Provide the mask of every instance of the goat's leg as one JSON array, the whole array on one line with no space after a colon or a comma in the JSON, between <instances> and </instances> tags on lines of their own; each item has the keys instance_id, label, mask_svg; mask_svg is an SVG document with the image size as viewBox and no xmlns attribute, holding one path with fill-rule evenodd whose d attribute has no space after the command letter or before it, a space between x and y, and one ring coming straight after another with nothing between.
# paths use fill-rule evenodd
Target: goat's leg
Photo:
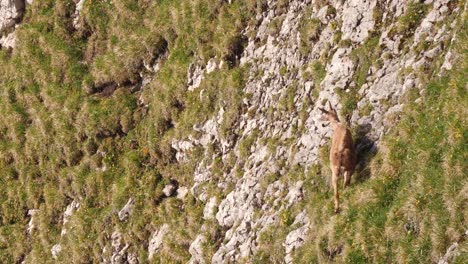
<instances>
[{"instance_id":1,"label":"goat's leg","mask_svg":"<svg viewBox=\"0 0 468 264\"><path fill-rule=\"evenodd\" d=\"M351 176L351 172L347 170L345 170L344 173L344 186L345 188L349 186L350 184Z\"/></svg>"},{"instance_id":2,"label":"goat's leg","mask_svg":"<svg viewBox=\"0 0 468 264\"><path fill-rule=\"evenodd\" d=\"M334 191L335 209L335 213L338 213L339 211L339 201L338 184L340 168L332 168L332 182Z\"/></svg>"}]
</instances>

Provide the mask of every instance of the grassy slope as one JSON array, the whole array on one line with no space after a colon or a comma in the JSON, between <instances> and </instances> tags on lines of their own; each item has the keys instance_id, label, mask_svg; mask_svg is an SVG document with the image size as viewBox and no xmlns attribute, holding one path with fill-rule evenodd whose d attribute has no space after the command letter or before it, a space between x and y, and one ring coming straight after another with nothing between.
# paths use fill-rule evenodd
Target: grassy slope
<instances>
[{"instance_id":1,"label":"grassy slope","mask_svg":"<svg viewBox=\"0 0 468 264\"><path fill-rule=\"evenodd\" d=\"M233 49L240 41L240 30L245 28L257 7L256 1L240 2L230 5L206 0L186 1L117 1L112 5L105 1L86 1L81 16L83 27L75 32L71 26L74 7L72 0L54 1L34 1L17 32L19 40L12 54L4 50L0 51L0 167L2 188L0 192L0 263L11 263L21 261L29 251L28 260L37 263L52 261L49 248L60 241L64 250L59 261L72 260L76 263L101 261L102 249L109 240L115 226L125 234L125 240L133 245L131 251L138 253L141 259L146 259L147 244L152 231L164 221L173 226L167 246L163 249L161 259L187 260L189 256L187 248L200 228L202 205L191 198L184 202L174 199L161 200L162 188L173 178L182 184L190 187L194 163L176 167L170 145L172 137L185 137L192 125L210 117L220 106L215 102L223 100L228 108L226 120L235 119L239 111L244 70L234 65L226 65L201 84L206 96L200 102L198 93L186 93L186 71L195 54L205 61L212 57L232 57ZM130 93L128 88L118 88L110 98L93 95L99 87L111 82L121 84L137 82L143 62L151 63L160 54L164 59L157 77L149 84L142 95ZM74 198L80 199L82 206L69 224L73 227L67 236L59 238L64 207ZM135 213L131 223L120 223L113 213L125 204L130 196L136 199ZM27 209L39 209L36 219L36 228L31 243L23 243L29 239L25 231L28 222ZM141 96L151 105L148 111L138 105L137 99ZM163 50L167 42L167 53Z\"/></svg>"},{"instance_id":2,"label":"grassy slope","mask_svg":"<svg viewBox=\"0 0 468 264\"><path fill-rule=\"evenodd\" d=\"M71 0L35 1L17 32L20 40L12 54L0 50L0 174L0 263L20 262L28 253L28 260L35 263L52 262L50 248L59 241L63 248L59 261L81 263L100 261L103 248L116 226L124 235L125 241L133 245L131 251L146 259L147 242L152 231L163 222L171 224L171 231L157 261L177 260L183 262L189 259L188 246L200 229L203 205L190 197L184 202L174 199L160 199L163 187L171 179L177 179L183 185L190 186L192 172L200 154L194 151L191 163L181 166L174 165L170 144L172 138L185 136L192 125L217 112L219 100L226 104L225 120L235 120L240 111L245 69L233 65L211 75L201 84L206 96L201 102L197 93L187 93L185 87L187 67L197 53L204 62L213 56L230 57L233 49L240 41L240 32L261 7L261 1L236 1L231 5L215 3L209 0L187 1L159 1L153 6L150 1L115 0L113 6L104 1L87 0L81 15L86 27L74 32L70 26L74 8ZM344 195L345 208L340 216L333 216L330 202L331 197L323 179L312 172L307 176L294 169L284 180L291 178L315 179L306 181L307 199L281 215L281 222L277 232L265 233L257 262L283 259L280 244L290 229L294 217L303 207L307 208L312 221L310 241L297 253L297 261L306 263L315 260L327 261L335 250L337 261L370 261L435 259L466 227L466 148L466 98L466 58L449 76L429 84L422 104L409 106L399 127L388 136L380 153L372 160L370 180L358 180ZM150 106L148 113L137 104L138 94L129 93L128 89L119 89L110 97L104 98L91 94L95 88L112 81L119 83L136 82L142 64L165 52L161 45L166 40L168 47L161 70L142 95ZM65 237L59 238L64 207L74 198L80 198L82 206L68 225L73 226ZM114 213L132 196L137 202L131 222L120 223ZM35 222L36 228L31 243L23 243L29 239L24 230L28 223L27 209L39 209ZM219 240L216 224L212 222L213 230L207 231L207 254L211 254ZM466 54L466 28L462 28L457 50L462 56ZM228 132L232 122L226 122L224 129ZM96 154L97 150L106 153L106 157ZM327 173L326 167L316 169Z\"/></svg>"}]
</instances>

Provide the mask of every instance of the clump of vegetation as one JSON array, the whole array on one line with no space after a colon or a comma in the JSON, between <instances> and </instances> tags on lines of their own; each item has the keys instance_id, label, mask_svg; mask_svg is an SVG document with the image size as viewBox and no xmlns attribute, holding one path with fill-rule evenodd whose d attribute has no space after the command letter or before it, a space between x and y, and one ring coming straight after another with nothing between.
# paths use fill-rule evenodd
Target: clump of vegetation
<instances>
[{"instance_id":1,"label":"clump of vegetation","mask_svg":"<svg viewBox=\"0 0 468 264\"><path fill-rule=\"evenodd\" d=\"M313 43L317 40L320 34L322 27L321 21L317 18L311 16L311 10L310 10L306 12L305 11L305 15L301 22L299 29L300 35L301 36L300 43L300 53L305 56L307 56Z\"/></svg>"},{"instance_id":2,"label":"clump of vegetation","mask_svg":"<svg viewBox=\"0 0 468 264\"><path fill-rule=\"evenodd\" d=\"M418 1L410 1L407 6L405 14L399 17L396 26L390 31L389 35L397 34L402 35L406 38L414 33L415 30L422 20L426 15L430 9L430 5L428 5Z\"/></svg>"},{"instance_id":3,"label":"clump of vegetation","mask_svg":"<svg viewBox=\"0 0 468 264\"><path fill-rule=\"evenodd\" d=\"M367 102L360 110L360 116L366 116L370 115L374 108L372 104L369 102Z\"/></svg>"},{"instance_id":4,"label":"clump of vegetation","mask_svg":"<svg viewBox=\"0 0 468 264\"><path fill-rule=\"evenodd\" d=\"M343 116L351 115L354 110L355 110L360 99L358 92L359 90L366 81L370 67L375 65L375 61L379 58L380 54L378 45L379 41L379 36L373 36L366 40L364 44L355 49L352 50L350 57L353 62L356 66L353 76L352 80L354 85L353 87L349 87L347 91L344 91L338 88L336 91L340 96L342 105L341 114Z\"/></svg>"}]
</instances>

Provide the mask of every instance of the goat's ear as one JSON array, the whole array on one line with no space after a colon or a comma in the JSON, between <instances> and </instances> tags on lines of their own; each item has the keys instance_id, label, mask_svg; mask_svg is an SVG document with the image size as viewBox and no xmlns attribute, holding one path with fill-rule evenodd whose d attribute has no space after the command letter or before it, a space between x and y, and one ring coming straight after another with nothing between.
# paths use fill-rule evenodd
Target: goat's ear
<instances>
[{"instance_id":1,"label":"goat's ear","mask_svg":"<svg viewBox=\"0 0 468 264\"><path fill-rule=\"evenodd\" d=\"M324 109L320 107L318 108L322 113L327 114L329 114L327 113L329 112Z\"/></svg>"}]
</instances>

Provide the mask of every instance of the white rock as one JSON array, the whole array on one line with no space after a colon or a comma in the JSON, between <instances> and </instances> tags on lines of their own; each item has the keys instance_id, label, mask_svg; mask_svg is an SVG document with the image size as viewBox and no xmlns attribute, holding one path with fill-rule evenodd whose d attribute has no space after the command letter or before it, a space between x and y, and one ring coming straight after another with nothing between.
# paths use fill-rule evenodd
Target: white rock
<instances>
[{"instance_id":1,"label":"white rock","mask_svg":"<svg viewBox=\"0 0 468 264\"><path fill-rule=\"evenodd\" d=\"M206 238L202 235L198 235L194 241L191 244L189 248L189 253L191 254L191 258L188 263L191 264L204 264L205 262L203 255L203 245L206 241Z\"/></svg>"},{"instance_id":2,"label":"white rock","mask_svg":"<svg viewBox=\"0 0 468 264\"><path fill-rule=\"evenodd\" d=\"M161 248L163 241L163 239L169 228L168 224L164 224L160 229L155 231L151 237L148 248L148 260L150 260L153 258L154 254L158 252Z\"/></svg>"},{"instance_id":3,"label":"white rock","mask_svg":"<svg viewBox=\"0 0 468 264\"><path fill-rule=\"evenodd\" d=\"M34 220L34 215L38 213L40 211L37 209L32 209L28 210L28 216L30 216L30 220L28 224L27 232L31 235L35 227Z\"/></svg>"},{"instance_id":4,"label":"white rock","mask_svg":"<svg viewBox=\"0 0 468 264\"><path fill-rule=\"evenodd\" d=\"M14 26L21 17L24 12L25 4L24 0L0 0L0 37L4 31L5 30Z\"/></svg>"},{"instance_id":5,"label":"white rock","mask_svg":"<svg viewBox=\"0 0 468 264\"><path fill-rule=\"evenodd\" d=\"M293 263L292 252L293 254L294 250L303 245L308 232L310 228L310 221L307 215L306 211L302 211L301 213L296 216L293 226L296 225L302 225L302 226L292 231L288 234L284 243L283 244L286 253L285 258L285 263L288 264Z\"/></svg>"},{"instance_id":6,"label":"white rock","mask_svg":"<svg viewBox=\"0 0 468 264\"><path fill-rule=\"evenodd\" d=\"M216 66L216 62L215 59L210 59L207 64L206 69L207 74L208 74L214 71L215 70L217 65Z\"/></svg>"},{"instance_id":7,"label":"white rock","mask_svg":"<svg viewBox=\"0 0 468 264\"><path fill-rule=\"evenodd\" d=\"M75 200L73 200L67 207L63 215L63 222L62 227L61 236L65 235L67 232L68 231L66 225L70 219L73 214L74 209L75 210L78 210L80 207L80 203L79 203Z\"/></svg>"},{"instance_id":8,"label":"white rock","mask_svg":"<svg viewBox=\"0 0 468 264\"><path fill-rule=\"evenodd\" d=\"M299 201L303 198L303 192L302 188L303 186L303 181L298 181L294 186L290 188L288 193L286 197L285 198L288 202L288 206L290 206L295 203Z\"/></svg>"},{"instance_id":9,"label":"white rock","mask_svg":"<svg viewBox=\"0 0 468 264\"><path fill-rule=\"evenodd\" d=\"M163 190L164 195L167 197L169 197L173 195L176 190L176 186L175 185L171 183L171 184L166 185Z\"/></svg>"},{"instance_id":10,"label":"white rock","mask_svg":"<svg viewBox=\"0 0 468 264\"><path fill-rule=\"evenodd\" d=\"M118 216L120 220L120 221L124 221L128 219L128 218L131 214L133 210L134 204L134 200L133 198L129 198L129 199L124 207L118 212Z\"/></svg>"},{"instance_id":11,"label":"white rock","mask_svg":"<svg viewBox=\"0 0 468 264\"><path fill-rule=\"evenodd\" d=\"M377 1L375 0L350 0L345 2L343 13L343 22L341 30L343 33L342 39L349 39L355 42L362 42L368 37L369 31L374 28L375 22L373 19L373 11L376 5Z\"/></svg>"},{"instance_id":12,"label":"white rock","mask_svg":"<svg viewBox=\"0 0 468 264\"><path fill-rule=\"evenodd\" d=\"M14 31L10 33L2 36L0 38L0 47L10 48L14 48L16 45L16 31Z\"/></svg>"},{"instance_id":13,"label":"white rock","mask_svg":"<svg viewBox=\"0 0 468 264\"><path fill-rule=\"evenodd\" d=\"M439 259L438 264L448 264L450 263L449 259L450 260L457 256L460 256L460 254L463 254L463 250L458 250L459 246L459 244L458 242L454 242L447 250L445 254ZM468 235L468 229L463 236L467 237Z\"/></svg>"},{"instance_id":14,"label":"white rock","mask_svg":"<svg viewBox=\"0 0 468 264\"><path fill-rule=\"evenodd\" d=\"M444 59L444 62L441 68L443 69L450 70L452 69L454 61L455 61L455 57L451 51L448 51Z\"/></svg>"},{"instance_id":15,"label":"white rock","mask_svg":"<svg viewBox=\"0 0 468 264\"><path fill-rule=\"evenodd\" d=\"M192 63L189 67L187 74L188 80L187 84L189 92L194 90L200 86L201 82L204 78L204 69L199 65Z\"/></svg>"},{"instance_id":16,"label":"white rock","mask_svg":"<svg viewBox=\"0 0 468 264\"><path fill-rule=\"evenodd\" d=\"M51 250L51 252L53 259L57 259L58 257L58 256L62 250L62 248L60 244L57 244L53 246Z\"/></svg>"},{"instance_id":17,"label":"white rock","mask_svg":"<svg viewBox=\"0 0 468 264\"><path fill-rule=\"evenodd\" d=\"M74 27L76 28L80 28L81 26L79 22L80 18L80 14L83 8L83 3L84 5L85 0L79 0L75 7L75 12L73 16L73 22L72 22Z\"/></svg>"},{"instance_id":18,"label":"white rock","mask_svg":"<svg viewBox=\"0 0 468 264\"><path fill-rule=\"evenodd\" d=\"M175 196L179 199L183 200L186 196L188 193L189 189L186 187L179 187L177 190L177 196Z\"/></svg>"},{"instance_id":19,"label":"white rock","mask_svg":"<svg viewBox=\"0 0 468 264\"><path fill-rule=\"evenodd\" d=\"M217 198L215 197L211 197L208 202L205 206L203 216L203 218L207 220L209 219L213 219L214 217L214 213L216 209L217 202Z\"/></svg>"}]
</instances>

